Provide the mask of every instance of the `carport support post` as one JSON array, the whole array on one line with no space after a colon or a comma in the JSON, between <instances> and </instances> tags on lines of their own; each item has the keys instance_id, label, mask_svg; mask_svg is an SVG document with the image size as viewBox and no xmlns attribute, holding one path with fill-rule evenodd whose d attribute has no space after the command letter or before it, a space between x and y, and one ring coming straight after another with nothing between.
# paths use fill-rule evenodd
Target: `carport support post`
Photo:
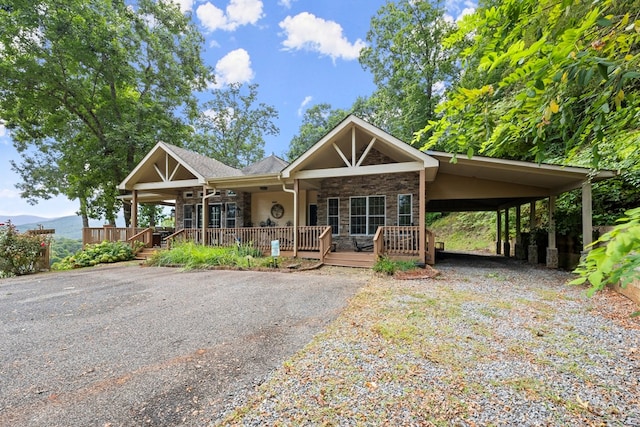
<instances>
[{"instance_id":1,"label":"carport support post","mask_svg":"<svg viewBox=\"0 0 640 427\"><path fill-rule=\"evenodd\" d=\"M536 202L532 201L530 204L529 230L528 255L528 262L531 264L538 264L538 249L534 233L536 226L535 220L536 214Z\"/></svg>"},{"instance_id":2,"label":"carport support post","mask_svg":"<svg viewBox=\"0 0 640 427\"><path fill-rule=\"evenodd\" d=\"M496 244L496 255L500 255L502 250L501 235L502 231L501 226L501 211L499 208L496 212L496 239L497 237Z\"/></svg>"},{"instance_id":3,"label":"carport support post","mask_svg":"<svg viewBox=\"0 0 640 427\"><path fill-rule=\"evenodd\" d=\"M432 250L432 248L427 249L426 240L426 173L424 168L421 167L419 175L419 225L420 223L419 232L419 243L420 263L426 263L426 254L427 250ZM433 250L430 256L433 263L435 263L435 250Z\"/></svg>"},{"instance_id":4,"label":"carport support post","mask_svg":"<svg viewBox=\"0 0 640 427\"><path fill-rule=\"evenodd\" d=\"M516 205L516 236L515 251L515 255L516 259L521 260L525 260L525 252L524 247L522 243L521 220L521 205Z\"/></svg>"},{"instance_id":5,"label":"carport support post","mask_svg":"<svg viewBox=\"0 0 640 427\"><path fill-rule=\"evenodd\" d=\"M508 206L505 210L505 223L504 238L505 238L503 246L504 256L506 257L510 257L510 240L509 219L509 210Z\"/></svg>"},{"instance_id":6,"label":"carport support post","mask_svg":"<svg viewBox=\"0 0 640 427\"><path fill-rule=\"evenodd\" d=\"M559 263L558 260L558 250L556 247L555 212L555 206L556 196L549 196L549 223L548 240L548 244L546 256L546 266L549 268L558 268Z\"/></svg>"},{"instance_id":7,"label":"carport support post","mask_svg":"<svg viewBox=\"0 0 640 427\"><path fill-rule=\"evenodd\" d=\"M592 189L591 182L588 180L582 184L582 223L583 245L582 255L586 254L591 249L590 246L593 241L592 209Z\"/></svg>"},{"instance_id":8,"label":"carport support post","mask_svg":"<svg viewBox=\"0 0 640 427\"><path fill-rule=\"evenodd\" d=\"M208 202L207 185L203 186L202 209L202 245L205 246L208 244L207 239L207 229L209 221L209 215Z\"/></svg>"}]
</instances>

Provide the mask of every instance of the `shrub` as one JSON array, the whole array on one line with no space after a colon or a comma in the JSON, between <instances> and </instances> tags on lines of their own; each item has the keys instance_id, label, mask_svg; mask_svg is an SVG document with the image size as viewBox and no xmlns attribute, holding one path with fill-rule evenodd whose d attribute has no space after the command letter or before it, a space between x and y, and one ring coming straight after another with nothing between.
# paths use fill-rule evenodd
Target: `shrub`
<instances>
[{"instance_id":1,"label":"shrub","mask_svg":"<svg viewBox=\"0 0 640 427\"><path fill-rule=\"evenodd\" d=\"M217 247L205 246L188 241L174 244L170 251L159 251L152 255L148 260L148 264L159 266L174 266L178 265L188 269L201 268L215 266L225 266L247 268L251 268L255 266L261 266L263 262L261 251L248 245L241 245L229 247Z\"/></svg>"},{"instance_id":2,"label":"shrub","mask_svg":"<svg viewBox=\"0 0 640 427\"><path fill-rule=\"evenodd\" d=\"M49 238L43 235L36 235L22 234L18 232L13 224L9 221L4 224L0 224L0 277L8 277L35 273L38 269L38 265L49 243Z\"/></svg>"},{"instance_id":3,"label":"shrub","mask_svg":"<svg viewBox=\"0 0 640 427\"><path fill-rule=\"evenodd\" d=\"M93 245L89 245L84 249L71 256L66 257L61 261L53 264L52 268L55 270L67 270L77 268L92 266L102 263L111 263L132 260L134 257L135 251L130 245L125 242L109 242L105 241L101 243Z\"/></svg>"},{"instance_id":4,"label":"shrub","mask_svg":"<svg viewBox=\"0 0 640 427\"><path fill-rule=\"evenodd\" d=\"M380 257L373 266L373 270L376 272L381 273L388 275L393 275L397 271L406 271L414 269L417 267L416 261L410 260L392 260L386 257Z\"/></svg>"}]
</instances>

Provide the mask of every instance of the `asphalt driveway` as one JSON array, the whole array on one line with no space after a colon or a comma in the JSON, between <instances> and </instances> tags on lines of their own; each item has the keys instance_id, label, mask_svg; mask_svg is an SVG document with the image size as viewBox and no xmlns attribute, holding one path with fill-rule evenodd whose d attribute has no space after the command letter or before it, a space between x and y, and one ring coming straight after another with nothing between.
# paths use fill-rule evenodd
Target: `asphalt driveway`
<instances>
[{"instance_id":1,"label":"asphalt driveway","mask_svg":"<svg viewBox=\"0 0 640 427\"><path fill-rule=\"evenodd\" d=\"M294 274L228 271L182 271L166 268L115 265L67 272L41 274L12 279L0 279L0 425L37 426L207 425L207 414L214 414L235 396L252 388L332 321L365 281L364 275L335 276L314 272Z\"/></svg>"}]
</instances>

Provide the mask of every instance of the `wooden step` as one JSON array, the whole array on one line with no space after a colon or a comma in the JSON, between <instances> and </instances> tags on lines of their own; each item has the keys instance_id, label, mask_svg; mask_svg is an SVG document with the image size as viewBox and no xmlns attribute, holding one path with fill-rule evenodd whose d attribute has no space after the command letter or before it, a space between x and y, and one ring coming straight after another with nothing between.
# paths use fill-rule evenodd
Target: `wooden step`
<instances>
[{"instance_id":1,"label":"wooden step","mask_svg":"<svg viewBox=\"0 0 640 427\"><path fill-rule=\"evenodd\" d=\"M324 257L324 265L363 268L372 268L375 262L375 257L373 253L361 252L330 252Z\"/></svg>"},{"instance_id":2,"label":"wooden step","mask_svg":"<svg viewBox=\"0 0 640 427\"><path fill-rule=\"evenodd\" d=\"M145 260L151 256L156 252L162 249L158 248L144 248L138 252L135 256L134 259L139 260Z\"/></svg>"}]
</instances>

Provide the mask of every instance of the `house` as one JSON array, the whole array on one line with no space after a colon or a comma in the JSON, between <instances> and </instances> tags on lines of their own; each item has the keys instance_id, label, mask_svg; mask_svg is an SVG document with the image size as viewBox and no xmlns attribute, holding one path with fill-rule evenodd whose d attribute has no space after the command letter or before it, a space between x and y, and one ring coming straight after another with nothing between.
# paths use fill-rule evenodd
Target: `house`
<instances>
[{"instance_id":1,"label":"house","mask_svg":"<svg viewBox=\"0 0 640 427\"><path fill-rule=\"evenodd\" d=\"M240 171L218 161L160 141L119 185L124 201L133 205L130 229L86 229L85 243L105 239L142 240L150 246L152 230L138 230L135 212L140 203L169 203L175 206L176 228L172 238L189 238L205 244L220 245L241 241L252 244L268 252L272 240L278 240L281 250L294 256L316 258L327 264L361 266L372 265L377 256L410 257L431 264L435 262L436 239L425 226L425 212L482 211L497 211L497 253L511 254L507 210L516 208L516 256L522 256L520 206L544 199L548 200L551 213L547 265L557 267L557 252L553 222L555 199L559 194L578 188L582 188L584 245L591 243L591 183L614 176L615 172L479 157L458 157L454 163L452 154L418 150L352 114L346 118L301 156L289 164L273 155Z\"/></svg>"}]
</instances>

